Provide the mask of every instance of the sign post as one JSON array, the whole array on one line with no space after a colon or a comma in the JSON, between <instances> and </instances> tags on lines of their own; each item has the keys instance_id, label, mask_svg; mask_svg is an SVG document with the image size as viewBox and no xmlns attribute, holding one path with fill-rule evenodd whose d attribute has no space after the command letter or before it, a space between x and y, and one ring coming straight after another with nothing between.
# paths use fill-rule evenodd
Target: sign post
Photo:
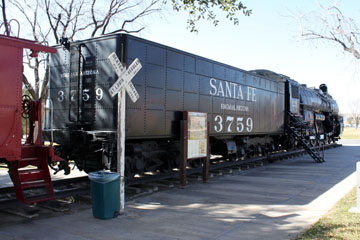
<instances>
[{"instance_id":1,"label":"sign post","mask_svg":"<svg viewBox=\"0 0 360 240\"><path fill-rule=\"evenodd\" d=\"M113 84L109 90L110 95L113 97L118 93L118 101L117 142L117 170L119 174L120 178L120 186L119 197L120 203L119 210L120 214L124 213L125 207L125 175L124 177L125 169L125 128L126 120L125 122L126 108L126 97L125 90L133 102L137 102L139 95L131 81L132 79L138 72L142 67L140 62L137 58L131 63L127 69L126 69L125 65L121 63L115 52L109 55L108 59L113 67L119 79Z\"/></svg>"},{"instance_id":2,"label":"sign post","mask_svg":"<svg viewBox=\"0 0 360 240\"><path fill-rule=\"evenodd\" d=\"M120 178L119 187L120 187L119 192L119 197L120 203L119 210L120 214L124 214L125 204L125 175L124 177L125 169L125 118L126 110L125 112L126 104L125 105L126 98L125 89L122 89L118 94L118 113L117 130L118 128L117 137L117 170L119 174Z\"/></svg>"}]
</instances>

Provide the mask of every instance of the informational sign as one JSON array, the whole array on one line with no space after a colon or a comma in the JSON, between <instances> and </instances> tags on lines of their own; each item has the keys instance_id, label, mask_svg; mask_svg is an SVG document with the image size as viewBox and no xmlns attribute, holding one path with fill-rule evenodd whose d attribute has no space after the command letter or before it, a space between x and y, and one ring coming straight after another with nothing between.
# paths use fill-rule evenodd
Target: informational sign
<instances>
[{"instance_id":1,"label":"informational sign","mask_svg":"<svg viewBox=\"0 0 360 240\"><path fill-rule=\"evenodd\" d=\"M187 132L188 130L187 150L188 148L187 154L187 158L189 159L198 158L202 158L207 157L208 132L207 125L207 114L205 113L193 112L188 112L188 125Z\"/></svg>"},{"instance_id":2,"label":"informational sign","mask_svg":"<svg viewBox=\"0 0 360 240\"><path fill-rule=\"evenodd\" d=\"M137 101L139 97L139 95L137 91L131 81L133 77L137 74L142 67L141 63L140 63L139 59L136 58L130 65L127 69L125 67L120 61L115 53L113 52L108 58L114 69L118 77L118 80L113 84L109 90L111 97L113 97L125 87L126 91L133 102Z\"/></svg>"},{"instance_id":3,"label":"informational sign","mask_svg":"<svg viewBox=\"0 0 360 240\"><path fill-rule=\"evenodd\" d=\"M185 111L183 114L183 119L180 124L181 129L180 140L181 146L180 167L180 184L182 188L185 188L187 181L187 164L189 159L193 160L198 159L202 159L203 169L203 182L205 183L208 181L209 173L209 132L210 125L208 121L207 113L195 112L191 112Z\"/></svg>"}]
</instances>

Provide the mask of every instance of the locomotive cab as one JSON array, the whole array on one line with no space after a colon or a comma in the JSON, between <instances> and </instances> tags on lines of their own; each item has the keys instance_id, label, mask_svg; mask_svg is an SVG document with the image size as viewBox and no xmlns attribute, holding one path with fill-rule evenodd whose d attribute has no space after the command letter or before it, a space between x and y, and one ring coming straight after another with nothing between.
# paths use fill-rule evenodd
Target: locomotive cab
<instances>
[{"instance_id":1,"label":"locomotive cab","mask_svg":"<svg viewBox=\"0 0 360 240\"><path fill-rule=\"evenodd\" d=\"M293 80L289 79L288 79L286 83L286 89L287 87L286 96L286 108L290 113L295 115L296 116L303 115L300 111L300 84Z\"/></svg>"}]
</instances>

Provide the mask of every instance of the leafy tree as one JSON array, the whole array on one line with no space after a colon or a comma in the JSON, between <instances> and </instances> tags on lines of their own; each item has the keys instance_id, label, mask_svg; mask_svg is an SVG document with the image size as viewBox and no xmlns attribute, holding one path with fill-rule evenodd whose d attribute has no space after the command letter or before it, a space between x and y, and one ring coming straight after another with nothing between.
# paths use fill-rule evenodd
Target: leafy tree
<instances>
[{"instance_id":1,"label":"leafy tree","mask_svg":"<svg viewBox=\"0 0 360 240\"><path fill-rule=\"evenodd\" d=\"M189 30L192 32L198 32L196 25L197 22L202 19L205 19L212 22L214 26L218 26L219 20L214 12L214 9L220 9L221 11L226 13L226 18L228 19L236 25L240 24L239 23L239 18L235 15L240 12L244 15L249 17L252 12L253 11L246 8L241 1L235 0L171 0L172 6L175 11L185 11L190 15L187 21Z\"/></svg>"}]
</instances>

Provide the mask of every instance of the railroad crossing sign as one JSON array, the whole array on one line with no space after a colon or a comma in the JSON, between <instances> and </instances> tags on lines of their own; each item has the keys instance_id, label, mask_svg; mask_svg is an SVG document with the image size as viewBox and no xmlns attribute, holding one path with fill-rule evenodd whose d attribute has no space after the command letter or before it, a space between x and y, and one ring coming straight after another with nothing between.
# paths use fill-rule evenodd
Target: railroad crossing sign
<instances>
[{"instance_id":1,"label":"railroad crossing sign","mask_svg":"<svg viewBox=\"0 0 360 240\"><path fill-rule=\"evenodd\" d=\"M113 84L109 90L110 95L113 97L118 93L125 87L126 91L133 102L137 101L139 97L139 95L137 91L131 81L134 76L135 76L142 67L142 66L138 58L135 59L130 65L126 70L126 68L120 61L117 56L115 52L111 53L108 58L114 69L118 77L118 80Z\"/></svg>"},{"instance_id":2,"label":"railroad crossing sign","mask_svg":"<svg viewBox=\"0 0 360 240\"><path fill-rule=\"evenodd\" d=\"M125 100L126 102L125 90L133 102L135 102L139 99L139 95L131 81L133 77L137 74L142 67L140 61L136 58L130 65L126 70L125 65L121 63L114 51L108 58L116 73L119 79L113 84L109 90L110 95L113 97L118 93L118 104L117 139L117 171L120 177L119 186L119 212L120 214L124 213L125 209L125 175L124 177L125 169L125 127L126 107Z\"/></svg>"}]
</instances>

